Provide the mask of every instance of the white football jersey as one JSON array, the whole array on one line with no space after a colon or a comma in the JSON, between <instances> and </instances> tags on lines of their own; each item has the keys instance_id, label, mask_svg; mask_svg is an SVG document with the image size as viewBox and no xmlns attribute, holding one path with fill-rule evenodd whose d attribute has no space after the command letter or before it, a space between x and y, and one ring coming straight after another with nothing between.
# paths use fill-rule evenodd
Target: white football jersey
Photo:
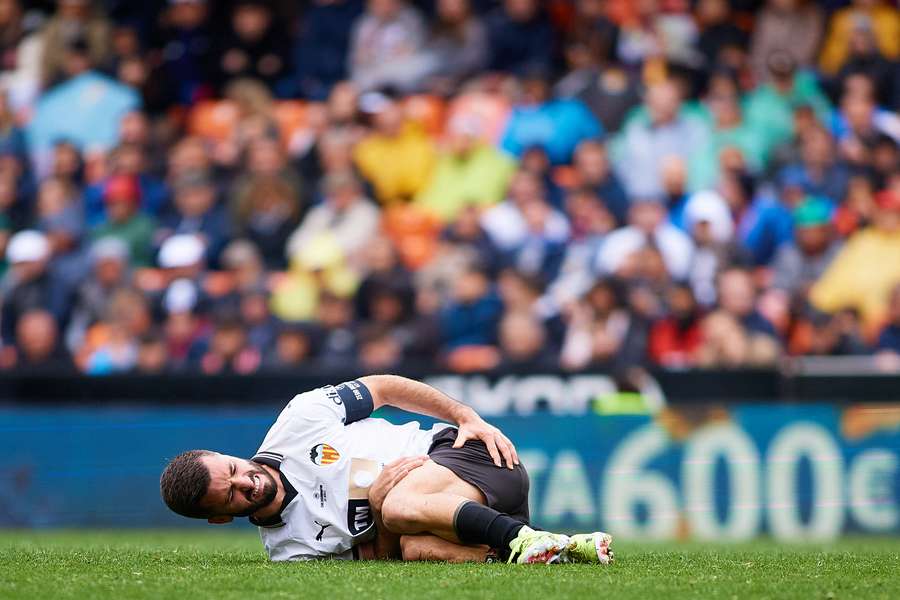
<instances>
[{"instance_id":1,"label":"white football jersey","mask_svg":"<svg viewBox=\"0 0 900 600\"><path fill-rule=\"evenodd\" d=\"M421 430L418 421L400 426L369 416L373 409L372 393L358 380L335 386L327 386L295 396L282 411L252 460L279 469L287 493L279 515L265 522L251 521L260 526L261 539L271 560L275 561L329 558L351 559L356 557L354 549L357 544L374 539L376 532L367 497L369 487L384 465L399 458L426 454L435 434L449 425L437 424L430 430Z\"/></svg>"}]
</instances>

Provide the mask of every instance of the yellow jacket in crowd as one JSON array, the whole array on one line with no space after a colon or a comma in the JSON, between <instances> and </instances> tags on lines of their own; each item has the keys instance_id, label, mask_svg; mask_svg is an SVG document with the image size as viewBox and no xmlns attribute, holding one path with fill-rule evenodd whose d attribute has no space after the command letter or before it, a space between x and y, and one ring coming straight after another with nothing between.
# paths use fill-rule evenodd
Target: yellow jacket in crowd
<instances>
[{"instance_id":1,"label":"yellow jacket in crowd","mask_svg":"<svg viewBox=\"0 0 900 600\"><path fill-rule=\"evenodd\" d=\"M416 199L417 204L446 222L454 222L461 210L470 205L489 207L503 200L510 180L516 168L515 162L505 154L486 144L480 144L464 157L449 153L444 154L439 158L432 178Z\"/></svg>"},{"instance_id":2,"label":"yellow jacket in crowd","mask_svg":"<svg viewBox=\"0 0 900 600\"><path fill-rule=\"evenodd\" d=\"M435 150L433 142L419 125L409 121L403 127L399 135L391 137L375 134L368 136L357 145L354 155L355 162L362 176L373 185L375 197L382 204L411 200L423 188L430 177L435 160Z\"/></svg>"},{"instance_id":3,"label":"yellow jacket in crowd","mask_svg":"<svg viewBox=\"0 0 900 600\"><path fill-rule=\"evenodd\" d=\"M851 6L839 10L832 17L820 58L820 67L827 74L836 74L848 58L851 38L855 28L861 26L870 26L878 48L885 57L892 60L900 56L900 12L892 6L880 4L867 9Z\"/></svg>"},{"instance_id":4,"label":"yellow jacket in crowd","mask_svg":"<svg viewBox=\"0 0 900 600\"><path fill-rule=\"evenodd\" d=\"M866 327L871 329L880 326L886 314L889 293L893 286L900 282L900 231L890 232L870 227L852 236L826 271L810 290L810 300L815 307L826 312L834 312L848 307L858 310Z\"/></svg>"}]
</instances>

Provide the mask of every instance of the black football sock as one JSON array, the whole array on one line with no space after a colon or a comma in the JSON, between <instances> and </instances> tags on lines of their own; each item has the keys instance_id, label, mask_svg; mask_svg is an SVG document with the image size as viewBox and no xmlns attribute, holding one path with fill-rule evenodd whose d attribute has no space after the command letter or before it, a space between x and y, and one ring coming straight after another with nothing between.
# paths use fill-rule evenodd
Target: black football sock
<instances>
[{"instance_id":1,"label":"black football sock","mask_svg":"<svg viewBox=\"0 0 900 600\"><path fill-rule=\"evenodd\" d=\"M474 501L468 501L463 503L458 507L454 516L454 529L457 536L464 545L487 545L504 555L508 555L510 542L514 539L524 524L509 516Z\"/></svg>"}]
</instances>

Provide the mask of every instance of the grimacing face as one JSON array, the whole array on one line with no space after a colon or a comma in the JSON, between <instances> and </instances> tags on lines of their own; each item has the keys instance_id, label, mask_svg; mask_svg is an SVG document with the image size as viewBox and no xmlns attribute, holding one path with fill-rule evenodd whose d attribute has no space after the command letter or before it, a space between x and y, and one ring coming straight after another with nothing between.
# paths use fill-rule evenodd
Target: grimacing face
<instances>
[{"instance_id":1,"label":"grimacing face","mask_svg":"<svg viewBox=\"0 0 900 600\"><path fill-rule=\"evenodd\" d=\"M277 495L277 486L273 477L260 465L248 460L221 454L210 454L201 459L208 469L210 476L210 483L202 502L205 509L218 516L247 517L271 503Z\"/></svg>"}]
</instances>

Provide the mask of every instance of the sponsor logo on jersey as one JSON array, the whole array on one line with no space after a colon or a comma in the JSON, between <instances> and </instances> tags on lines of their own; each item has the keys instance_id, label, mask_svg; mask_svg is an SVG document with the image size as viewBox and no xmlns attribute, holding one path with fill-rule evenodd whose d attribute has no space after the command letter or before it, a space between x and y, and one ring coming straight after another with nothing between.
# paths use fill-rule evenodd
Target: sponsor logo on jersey
<instances>
[{"instance_id":1,"label":"sponsor logo on jersey","mask_svg":"<svg viewBox=\"0 0 900 600\"><path fill-rule=\"evenodd\" d=\"M321 523L314 519L314 523L321 528L315 538L316 541L322 541L324 533L327 528L332 525L328 523Z\"/></svg>"},{"instance_id":2,"label":"sponsor logo on jersey","mask_svg":"<svg viewBox=\"0 0 900 600\"><path fill-rule=\"evenodd\" d=\"M330 445L321 443L310 449L310 461L319 466L328 465L337 462L340 458L340 453Z\"/></svg>"},{"instance_id":3,"label":"sponsor logo on jersey","mask_svg":"<svg viewBox=\"0 0 900 600\"><path fill-rule=\"evenodd\" d=\"M350 534L354 536L359 534L370 528L373 524L373 517L368 500L350 499L348 503L347 523Z\"/></svg>"},{"instance_id":4,"label":"sponsor logo on jersey","mask_svg":"<svg viewBox=\"0 0 900 600\"><path fill-rule=\"evenodd\" d=\"M334 404L342 406L343 402L336 388L332 386L328 386L323 388L326 395Z\"/></svg>"},{"instance_id":5,"label":"sponsor logo on jersey","mask_svg":"<svg viewBox=\"0 0 900 600\"><path fill-rule=\"evenodd\" d=\"M318 489L313 495L315 499L319 500L320 508L324 508L327 501L327 491L323 483L318 483L317 485Z\"/></svg>"}]
</instances>

